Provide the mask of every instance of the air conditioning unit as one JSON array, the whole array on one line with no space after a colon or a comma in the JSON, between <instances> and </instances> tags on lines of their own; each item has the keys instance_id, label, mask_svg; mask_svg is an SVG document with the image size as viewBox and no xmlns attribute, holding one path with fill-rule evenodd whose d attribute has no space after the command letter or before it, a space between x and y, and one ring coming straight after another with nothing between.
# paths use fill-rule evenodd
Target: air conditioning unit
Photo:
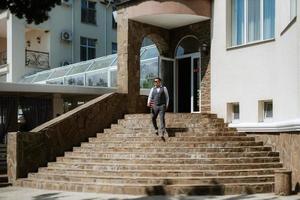
<instances>
[{"instance_id":1,"label":"air conditioning unit","mask_svg":"<svg viewBox=\"0 0 300 200\"><path fill-rule=\"evenodd\" d=\"M69 6L71 6L73 2L71 1L73 0L61 0L62 5Z\"/></svg>"},{"instance_id":2,"label":"air conditioning unit","mask_svg":"<svg viewBox=\"0 0 300 200\"><path fill-rule=\"evenodd\" d=\"M65 60L61 62L61 66L71 65L70 64L72 63L70 61L66 60Z\"/></svg>"},{"instance_id":3,"label":"air conditioning unit","mask_svg":"<svg viewBox=\"0 0 300 200\"><path fill-rule=\"evenodd\" d=\"M69 42L73 41L72 40L72 33L69 31L65 31L61 32L61 40Z\"/></svg>"}]
</instances>

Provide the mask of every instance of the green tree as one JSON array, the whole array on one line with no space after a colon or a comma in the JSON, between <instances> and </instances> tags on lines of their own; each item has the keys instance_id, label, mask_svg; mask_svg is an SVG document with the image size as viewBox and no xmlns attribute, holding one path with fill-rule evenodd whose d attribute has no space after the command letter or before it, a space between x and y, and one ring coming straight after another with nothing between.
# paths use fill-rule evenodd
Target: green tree
<instances>
[{"instance_id":1,"label":"green tree","mask_svg":"<svg viewBox=\"0 0 300 200\"><path fill-rule=\"evenodd\" d=\"M49 13L53 7L54 8L57 5L61 5L61 0L1 0L0 3L0 10L9 10L9 11L20 19L25 18L28 23L32 23L39 24L45 21L49 18Z\"/></svg>"}]
</instances>

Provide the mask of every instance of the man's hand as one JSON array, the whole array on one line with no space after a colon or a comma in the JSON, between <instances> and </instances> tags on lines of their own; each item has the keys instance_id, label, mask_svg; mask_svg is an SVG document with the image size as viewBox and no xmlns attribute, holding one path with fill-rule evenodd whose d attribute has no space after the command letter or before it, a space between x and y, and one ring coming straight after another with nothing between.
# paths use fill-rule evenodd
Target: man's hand
<instances>
[{"instance_id":1,"label":"man's hand","mask_svg":"<svg viewBox=\"0 0 300 200\"><path fill-rule=\"evenodd\" d=\"M146 104L148 105L146 106L151 107L151 104L149 103Z\"/></svg>"}]
</instances>

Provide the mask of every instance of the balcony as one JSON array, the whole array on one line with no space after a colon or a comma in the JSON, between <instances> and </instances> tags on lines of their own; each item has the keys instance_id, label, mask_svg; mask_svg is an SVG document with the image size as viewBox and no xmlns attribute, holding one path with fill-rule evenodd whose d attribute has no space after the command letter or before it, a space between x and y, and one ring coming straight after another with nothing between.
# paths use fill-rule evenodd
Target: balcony
<instances>
[{"instance_id":1,"label":"balcony","mask_svg":"<svg viewBox=\"0 0 300 200\"><path fill-rule=\"evenodd\" d=\"M26 61L26 66L28 67L42 69L49 69L49 54L48 52L44 52L29 50L26 49L26 53L25 57Z\"/></svg>"}]
</instances>

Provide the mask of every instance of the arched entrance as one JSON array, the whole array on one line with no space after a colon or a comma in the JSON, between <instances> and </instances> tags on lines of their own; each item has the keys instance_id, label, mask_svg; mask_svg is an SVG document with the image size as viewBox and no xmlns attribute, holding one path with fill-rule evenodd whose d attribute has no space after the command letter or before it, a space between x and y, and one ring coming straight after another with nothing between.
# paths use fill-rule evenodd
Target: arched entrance
<instances>
[{"instance_id":1,"label":"arched entrance","mask_svg":"<svg viewBox=\"0 0 300 200\"><path fill-rule=\"evenodd\" d=\"M180 40L176 48L175 53L174 85L175 90L174 91L174 97L175 95L174 104L175 102L174 108L176 112L200 112L201 98L200 100L201 94L200 88L201 76L201 59L200 46L201 46L199 41L196 37L192 36L186 36Z\"/></svg>"}]
</instances>

